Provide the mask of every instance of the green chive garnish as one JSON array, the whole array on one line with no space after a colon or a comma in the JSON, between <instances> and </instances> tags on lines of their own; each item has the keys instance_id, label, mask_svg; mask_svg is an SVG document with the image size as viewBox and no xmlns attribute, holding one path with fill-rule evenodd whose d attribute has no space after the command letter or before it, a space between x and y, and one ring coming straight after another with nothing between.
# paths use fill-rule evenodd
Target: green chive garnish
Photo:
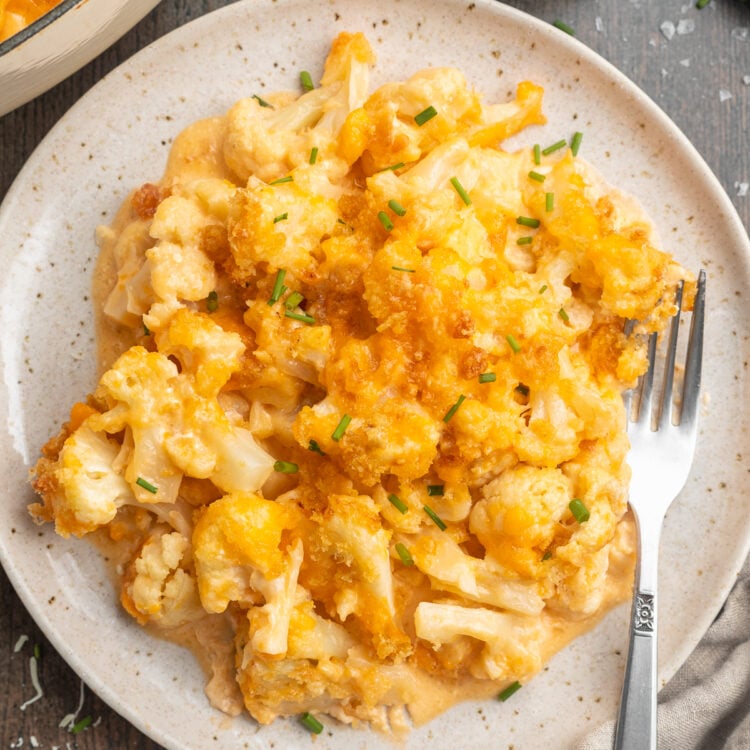
<instances>
[{"instance_id":1,"label":"green chive garnish","mask_svg":"<svg viewBox=\"0 0 750 750\"><path fill-rule=\"evenodd\" d=\"M564 321L567 323L570 320L568 315L564 308L560 308L558 312L559 317Z\"/></svg>"},{"instance_id":2,"label":"green chive garnish","mask_svg":"<svg viewBox=\"0 0 750 750\"><path fill-rule=\"evenodd\" d=\"M311 75L308 71L303 70L300 74L300 81L302 88L306 91L310 91L314 89L314 85L312 80Z\"/></svg>"},{"instance_id":3,"label":"green chive garnish","mask_svg":"<svg viewBox=\"0 0 750 750\"><path fill-rule=\"evenodd\" d=\"M401 560L404 565L409 566L414 566L414 561L409 551L404 544L399 542L395 544L395 549Z\"/></svg>"},{"instance_id":4,"label":"green chive garnish","mask_svg":"<svg viewBox=\"0 0 750 750\"><path fill-rule=\"evenodd\" d=\"M450 180L452 185L458 194L461 198L465 205L471 205L471 199L464 187L462 186L457 177L453 176Z\"/></svg>"},{"instance_id":5,"label":"green chive garnish","mask_svg":"<svg viewBox=\"0 0 750 750\"><path fill-rule=\"evenodd\" d=\"M546 561L552 558L552 552L549 550L547 550L542 557L542 561Z\"/></svg>"},{"instance_id":6,"label":"green chive garnish","mask_svg":"<svg viewBox=\"0 0 750 750\"><path fill-rule=\"evenodd\" d=\"M293 178L292 174L284 177L275 180L269 183L269 185L277 185L292 182L294 178Z\"/></svg>"},{"instance_id":7,"label":"green chive garnish","mask_svg":"<svg viewBox=\"0 0 750 750\"><path fill-rule=\"evenodd\" d=\"M315 440L311 439L308 445L308 451L315 452L322 456L326 455L322 450L319 444Z\"/></svg>"},{"instance_id":8,"label":"green chive garnish","mask_svg":"<svg viewBox=\"0 0 750 750\"><path fill-rule=\"evenodd\" d=\"M405 164L404 162L400 162L383 168L378 172L390 171L394 171L402 168L406 165Z\"/></svg>"},{"instance_id":9,"label":"green chive garnish","mask_svg":"<svg viewBox=\"0 0 750 750\"><path fill-rule=\"evenodd\" d=\"M285 461L281 460L277 460L274 464L274 471L281 473L288 474L293 474L298 472L299 468L297 464L293 462Z\"/></svg>"},{"instance_id":10,"label":"green chive garnish","mask_svg":"<svg viewBox=\"0 0 750 750\"><path fill-rule=\"evenodd\" d=\"M520 345L513 335L509 334L505 337L507 342L515 354L521 351L521 347Z\"/></svg>"},{"instance_id":11,"label":"green chive garnish","mask_svg":"<svg viewBox=\"0 0 750 750\"><path fill-rule=\"evenodd\" d=\"M427 485L427 491L429 496L443 496L445 492L445 488L444 485Z\"/></svg>"},{"instance_id":12,"label":"green chive garnish","mask_svg":"<svg viewBox=\"0 0 750 750\"><path fill-rule=\"evenodd\" d=\"M298 291L293 291L287 298L284 303L285 308L289 310L293 310L304 300L304 296Z\"/></svg>"},{"instance_id":13,"label":"green chive garnish","mask_svg":"<svg viewBox=\"0 0 750 750\"><path fill-rule=\"evenodd\" d=\"M421 127L422 126L438 114L436 109L432 106L428 106L428 107L416 115L414 119L417 125Z\"/></svg>"},{"instance_id":14,"label":"green chive garnish","mask_svg":"<svg viewBox=\"0 0 750 750\"><path fill-rule=\"evenodd\" d=\"M216 291L211 291L207 297L206 303L206 307L209 312L215 312L218 308L218 295Z\"/></svg>"},{"instance_id":15,"label":"green chive garnish","mask_svg":"<svg viewBox=\"0 0 750 750\"><path fill-rule=\"evenodd\" d=\"M548 286L545 284L541 286L538 293L541 294L542 294L547 290Z\"/></svg>"},{"instance_id":16,"label":"green chive garnish","mask_svg":"<svg viewBox=\"0 0 750 750\"><path fill-rule=\"evenodd\" d=\"M541 149L540 144L534 144L533 151L534 162L537 166L541 164Z\"/></svg>"},{"instance_id":17,"label":"green chive garnish","mask_svg":"<svg viewBox=\"0 0 750 750\"><path fill-rule=\"evenodd\" d=\"M711 0L697 0L696 5L695 7L700 10L706 7L710 1Z\"/></svg>"},{"instance_id":18,"label":"green chive garnish","mask_svg":"<svg viewBox=\"0 0 750 750\"><path fill-rule=\"evenodd\" d=\"M589 520L590 516L590 512L589 511L581 500L575 497L569 504L569 508L578 523L583 523Z\"/></svg>"},{"instance_id":19,"label":"green chive garnish","mask_svg":"<svg viewBox=\"0 0 750 750\"><path fill-rule=\"evenodd\" d=\"M393 224L388 216L383 210L378 213L378 218L385 230L390 232L393 228Z\"/></svg>"},{"instance_id":20,"label":"green chive garnish","mask_svg":"<svg viewBox=\"0 0 750 750\"><path fill-rule=\"evenodd\" d=\"M282 293L284 279L286 274L286 269L279 269L277 272L271 296L268 301L268 305L273 305L280 297Z\"/></svg>"},{"instance_id":21,"label":"green chive garnish","mask_svg":"<svg viewBox=\"0 0 750 750\"><path fill-rule=\"evenodd\" d=\"M488 383L496 381L496 373L492 372L486 372L479 375L478 379L479 383Z\"/></svg>"},{"instance_id":22,"label":"green chive garnish","mask_svg":"<svg viewBox=\"0 0 750 750\"><path fill-rule=\"evenodd\" d=\"M533 236L522 236L517 239L517 244L520 245L524 245L531 244L533 240Z\"/></svg>"},{"instance_id":23,"label":"green chive garnish","mask_svg":"<svg viewBox=\"0 0 750 750\"><path fill-rule=\"evenodd\" d=\"M517 681L515 681L498 694L497 699L503 702L509 698L523 686Z\"/></svg>"},{"instance_id":24,"label":"green chive garnish","mask_svg":"<svg viewBox=\"0 0 750 750\"><path fill-rule=\"evenodd\" d=\"M284 310L285 317L292 319L311 325L315 323L315 318L309 315L301 313L297 313L287 309Z\"/></svg>"},{"instance_id":25,"label":"green chive garnish","mask_svg":"<svg viewBox=\"0 0 750 750\"><path fill-rule=\"evenodd\" d=\"M564 22L560 20L555 20L553 23L554 26L559 29L572 36L575 36L575 31L571 26Z\"/></svg>"},{"instance_id":26,"label":"green chive garnish","mask_svg":"<svg viewBox=\"0 0 750 750\"><path fill-rule=\"evenodd\" d=\"M392 493L388 495L389 502L402 514L406 514L408 511L408 506L395 494Z\"/></svg>"},{"instance_id":27,"label":"green chive garnish","mask_svg":"<svg viewBox=\"0 0 750 750\"><path fill-rule=\"evenodd\" d=\"M546 176L542 174L535 171L531 171L527 174L529 178L540 183L545 182Z\"/></svg>"},{"instance_id":28,"label":"green chive garnish","mask_svg":"<svg viewBox=\"0 0 750 750\"><path fill-rule=\"evenodd\" d=\"M417 271L414 269L396 266L391 266L392 270L403 272L411 273L415 273Z\"/></svg>"},{"instance_id":29,"label":"green chive garnish","mask_svg":"<svg viewBox=\"0 0 750 750\"><path fill-rule=\"evenodd\" d=\"M554 207L554 193L548 191L545 195L545 207L547 212L551 212Z\"/></svg>"},{"instance_id":30,"label":"green chive garnish","mask_svg":"<svg viewBox=\"0 0 750 750\"><path fill-rule=\"evenodd\" d=\"M388 205L393 212L399 216L403 216L406 214L406 210L397 200L393 199L388 202Z\"/></svg>"},{"instance_id":31,"label":"green chive garnish","mask_svg":"<svg viewBox=\"0 0 750 750\"><path fill-rule=\"evenodd\" d=\"M543 149L541 153L544 155L548 155L552 153L566 147L567 143L565 139L561 139L561 140Z\"/></svg>"},{"instance_id":32,"label":"green chive garnish","mask_svg":"<svg viewBox=\"0 0 750 750\"><path fill-rule=\"evenodd\" d=\"M352 417L348 414L344 414L338 424L331 436L333 440L337 442L341 440L347 428L351 421Z\"/></svg>"},{"instance_id":33,"label":"green chive garnish","mask_svg":"<svg viewBox=\"0 0 750 750\"><path fill-rule=\"evenodd\" d=\"M540 222L538 219L524 216L520 216L516 218L516 223L520 225L525 226L532 228L537 228L540 226Z\"/></svg>"},{"instance_id":34,"label":"green chive garnish","mask_svg":"<svg viewBox=\"0 0 750 750\"><path fill-rule=\"evenodd\" d=\"M447 423L451 420L467 396L463 395L463 394L459 396L457 401L447 412L443 418L443 422Z\"/></svg>"},{"instance_id":35,"label":"green chive garnish","mask_svg":"<svg viewBox=\"0 0 750 750\"><path fill-rule=\"evenodd\" d=\"M252 98L256 100L261 107L274 109L273 108L273 106L268 102L259 96L257 95L252 95Z\"/></svg>"},{"instance_id":36,"label":"green chive garnish","mask_svg":"<svg viewBox=\"0 0 750 750\"><path fill-rule=\"evenodd\" d=\"M424 504L423 509L426 513L440 529L444 531L447 527L441 518L437 515L433 509Z\"/></svg>"},{"instance_id":37,"label":"green chive garnish","mask_svg":"<svg viewBox=\"0 0 750 750\"><path fill-rule=\"evenodd\" d=\"M39 644L35 644L33 650L33 655L36 660L39 661L41 657L41 647Z\"/></svg>"},{"instance_id":38,"label":"green chive garnish","mask_svg":"<svg viewBox=\"0 0 750 750\"><path fill-rule=\"evenodd\" d=\"M288 212L285 212L275 217L274 216L273 223L275 224L285 220L288 219Z\"/></svg>"},{"instance_id":39,"label":"green chive garnish","mask_svg":"<svg viewBox=\"0 0 750 750\"><path fill-rule=\"evenodd\" d=\"M514 390L520 394L526 397L529 395L530 391L529 387L523 383L519 383Z\"/></svg>"},{"instance_id":40,"label":"green chive garnish","mask_svg":"<svg viewBox=\"0 0 750 750\"><path fill-rule=\"evenodd\" d=\"M71 727L70 731L74 734L78 734L90 726L93 722L92 716L88 715L79 721Z\"/></svg>"},{"instance_id":41,"label":"green chive garnish","mask_svg":"<svg viewBox=\"0 0 750 750\"><path fill-rule=\"evenodd\" d=\"M583 136L583 132L575 132L571 142L571 146L570 146L573 156L577 156L582 140Z\"/></svg>"},{"instance_id":42,"label":"green chive garnish","mask_svg":"<svg viewBox=\"0 0 750 750\"><path fill-rule=\"evenodd\" d=\"M137 477L136 484L147 491L153 494L157 494L158 490L156 486L150 483L142 477Z\"/></svg>"},{"instance_id":43,"label":"green chive garnish","mask_svg":"<svg viewBox=\"0 0 750 750\"><path fill-rule=\"evenodd\" d=\"M313 165L316 163L319 150L317 146L312 148L310 153L309 160L309 164Z\"/></svg>"},{"instance_id":44,"label":"green chive garnish","mask_svg":"<svg viewBox=\"0 0 750 750\"><path fill-rule=\"evenodd\" d=\"M149 336L151 335L151 331L150 330L144 322L143 327L143 332L144 336Z\"/></svg>"},{"instance_id":45,"label":"green chive garnish","mask_svg":"<svg viewBox=\"0 0 750 750\"><path fill-rule=\"evenodd\" d=\"M323 726L313 715L306 711L300 718L301 723L310 731L315 734L320 734L323 730Z\"/></svg>"}]
</instances>

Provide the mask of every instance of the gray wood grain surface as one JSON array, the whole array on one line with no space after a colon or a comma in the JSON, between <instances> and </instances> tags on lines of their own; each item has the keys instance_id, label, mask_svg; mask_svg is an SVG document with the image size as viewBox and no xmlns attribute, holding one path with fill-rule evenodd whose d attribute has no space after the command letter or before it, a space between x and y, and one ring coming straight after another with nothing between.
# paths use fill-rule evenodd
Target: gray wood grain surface
<instances>
[{"instance_id":1,"label":"gray wood grain surface","mask_svg":"<svg viewBox=\"0 0 750 750\"><path fill-rule=\"evenodd\" d=\"M750 5L734 0L714 0L702 11L686 0L513 0L507 3L549 22L560 19L574 28L578 39L603 56L639 85L682 129L718 177L746 227L750 226L750 194L745 195L750 177L750 144L747 133L750 110ZM61 718L78 707L81 682L49 644L17 598L4 572L0 570L0 691L0 748L31 747L90 750L118 749L155 750L160 747L121 718L86 687L80 717L91 716L96 725L74 736L58 726ZM109 50L51 91L0 119L0 200L4 196L21 167L48 130L100 78L137 51L170 30L228 3L221 0L163 0L157 8ZM34 693L29 674L29 657L35 644L41 648L40 677L46 697L22 713L18 707ZM677 24L682 18L694 22L693 30L668 38L660 29L665 20ZM22 634L30 639L18 654L13 649Z\"/></svg>"}]
</instances>

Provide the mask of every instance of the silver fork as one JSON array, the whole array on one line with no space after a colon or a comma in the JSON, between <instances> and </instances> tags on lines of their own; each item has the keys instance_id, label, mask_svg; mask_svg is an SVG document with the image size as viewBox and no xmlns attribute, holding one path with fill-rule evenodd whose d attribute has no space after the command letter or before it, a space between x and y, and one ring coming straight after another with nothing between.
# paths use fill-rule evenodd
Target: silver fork
<instances>
[{"instance_id":1,"label":"silver fork","mask_svg":"<svg viewBox=\"0 0 750 750\"><path fill-rule=\"evenodd\" d=\"M651 334L648 347L648 370L641 379L639 390L626 396L626 408L631 446L629 457L632 473L629 502L636 520L638 536L634 592L631 614L629 650L615 735L614 750L652 750L656 749L657 705L657 571L659 542L662 523L668 507L685 485L693 459L697 433L698 403L701 379L706 275L702 269L699 275L686 355L681 406L676 410L673 400L673 390L677 343L682 303L682 285L678 288L676 299L678 310L670 325L661 392L655 397L654 384L656 364L657 335Z\"/></svg>"}]
</instances>

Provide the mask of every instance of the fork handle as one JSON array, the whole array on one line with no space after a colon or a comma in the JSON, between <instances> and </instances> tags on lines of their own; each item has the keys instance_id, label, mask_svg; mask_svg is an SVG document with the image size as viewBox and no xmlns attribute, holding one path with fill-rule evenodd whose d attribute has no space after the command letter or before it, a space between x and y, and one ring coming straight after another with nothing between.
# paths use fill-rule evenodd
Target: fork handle
<instances>
[{"instance_id":1,"label":"fork handle","mask_svg":"<svg viewBox=\"0 0 750 750\"><path fill-rule=\"evenodd\" d=\"M614 750L657 750L657 576L660 524L641 524L635 513L638 538L638 548L634 592L631 613L629 647L619 712L615 733Z\"/></svg>"}]
</instances>

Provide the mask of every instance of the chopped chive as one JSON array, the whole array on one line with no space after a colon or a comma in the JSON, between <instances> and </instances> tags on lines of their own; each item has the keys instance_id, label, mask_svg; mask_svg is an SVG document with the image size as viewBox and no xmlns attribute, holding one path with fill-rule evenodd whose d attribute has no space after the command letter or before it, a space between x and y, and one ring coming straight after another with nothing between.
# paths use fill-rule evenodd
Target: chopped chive
<instances>
[{"instance_id":1,"label":"chopped chive","mask_svg":"<svg viewBox=\"0 0 750 750\"><path fill-rule=\"evenodd\" d=\"M276 460L273 467L276 472L287 474L293 474L298 472L299 468L297 464L289 461Z\"/></svg>"},{"instance_id":2,"label":"chopped chive","mask_svg":"<svg viewBox=\"0 0 750 750\"><path fill-rule=\"evenodd\" d=\"M569 504L569 508L578 523L583 523L589 520L590 516L590 512L589 511L581 500L575 497Z\"/></svg>"},{"instance_id":3,"label":"chopped chive","mask_svg":"<svg viewBox=\"0 0 750 750\"><path fill-rule=\"evenodd\" d=\"M505 337L507 342L515 354L521 351L521 347L520 345L513 335L509 334Z\"/></svg>"},{"instance_id":4,"label":"chopped chive","mask_svg":"<svg viewBox=\"0 0 750 750\"><path fill-rule=\"evenodd\" d=\"M152 494L157 494L158 488L154 485L150 483L142 477L137 477L136 484Z\"/></svg>"},{"instance_id":5,"label":"chopped chive","mask_svg":"<svg viewBox=\"0 0 750 750\"><path fill-rule=\"evenodd\" d=\"M541 559L544 561L550 560L552 556L552 552L550 550L546 550Z\"/></svg>"},{"instance_id":6,"label":"chopped chive","mask_svg":"<svg viewBox=\"0 0 750 750\"><path fill-rule=\"evenodd\" d=\"M275 224L285 220L288 219L288 212L285 212L281 214L274 217L273 222Z\"/></svg>"},{"instance_id":7,"label":"chopped chive","mask_svg":"<svg viewBox=\"0 0 750 750\"><path fill-rule=\"evenodd\" d=\"M315 323L315 317L305 314L297 313L287 309L285 309L284 316L292 319L311 325Z\"/></svg>"},{"instance_id":8,"label":"chopped chive","mask_svg":"<svg viewBox=\"0 0 750 750\"><path fill-rule=\"evenodd\" d=\"M545 284L541 286L538 293L541 294L542 294L547 290L548 286Z\"/></svg>"},{"instance_id":9,"label":"chopped chive","mask_svg":"<svg viewBox=\"0 0 750 750\"><path fill-rule=\"evenodd\" d=\"M385 230L390 232L394 226L392 222L388 216L383 210L378 213L378 218Z\"/></svg>"},{"instance_id":10,"label":"chopped chive","mask_svg":"<svg viewBox=\"0 0 750 750\"><path fill-rule=\"evenodd\" d=\"M520 225L525 226L532 228L537 228L540 226L540 222L538 219L524 216L520 216L516 218L516 223Z\"/></svg>"},{"instance_id":11,"label":"chopped chive","mask_svg":"<svg viewBox=\"0 0 750 750\"><path fill-rule=\"evenodd\" d=\"M406 210L397 200L393 199L388 202L388 205L393 212L399 216L403 216L406 214Z\"/></svg>"},{"instance_id":12,"label":"chopped chive","mask_svg":"<svg viewBox=\"0 0 750 750\"><path fill-rule=\"evenodd\" d=\"M564 22L560 20L555 20L553 23L554 26L559 29L572 36L575 36L575 30L571 26Z\"/></svg>"},{"instance_id":13,"label":"chopped chive","mask_svg":"<svg viewBox=\"0 0 750 750\"><path fill-rule=\"evenodd\" d=\"M546 176L542 174L535 171L531 171L527 174L529 178L540 183L545 182Z\"/></svg>"},{"instance_id":14,"label":"chopped chive","mask_svg":"<svg viewBox=\"0 0 750 750\"><path fill-rule=\"evenodd\" d=\"M394 171L402 168L405 166L405 162L400 162L383 168L379 170L379 172L390 171Z\"/></svg>"},{"instance_id":15,"label":"chopped chive","mask_svg":"<svg viewBox=\"0 0 750 750\"><path fill-rule=\"evenodd\" d=\"M78 734L90 726L93 722L92 716L88 715L80 720L71 727L70 732L73 734Z\"/></svg>"},{"instance_id":16,"label":"chopped chive","mask_svg":"<svg viewBox=\"0 0 750 750\"><path fill-rule=\"evenodd\" d=\"M322 456L326 455L321 448L319 444L315 440L311 439L308 445L308 451L315 452Z\"/></svg>"},{"instance_id":17,"label":"chopped chive","mask_svg":"<svg viewBox=\"0 0 750 750\"><path fill-rule=\"evenodd\" d=\"M287 298L284 303L285 308L289 310L293 310L304 300L304 296L298 291L293 291Z\"/></svg>"},{"instance_id":18,"label":"chopped chive","mask_svg":"<svg viewBox=\"0 0 750 750\"><path fill-rule=\"evenodd\" d=\"M579 151L583 136L583 133L579 131L576 131L571 141L571 146L570 146L573 156L577 156Z\"/></svg>"},{"instance_id":19,"label":"chopped chive","mask_svg":"<svg viewBox=\"0 0 750 750\"><path fill-rule=\"evenodd\" d=\"M395 548L398 555L404 565L409 566L414 566L414 561L409 551L404 544L399 542L395 544Z\"/></svg>"},{"instance_id":20,"label":"chopped chive","mask_svg":"<svg viewBox=\"0 0 750 750\"><path fill-rule=\"evenodd\" d=\"M500 701L504 702L509 698L523 686L517 681L515 681L499 693L497 697Z\"/></svg>"},{"instance_id":21,"label":"chopped chive","mask_svg":"<svg viewBox=\"0 0 750 750\"><path fill-rule=\"evenodd\" d=\"M310 731L315 734L320 734L323 730L323 724L316 719L313 715L306 711L300 718L301 723Z\"/></svg>"},{"instance_id":22,"label":"chopped chive","mask_svg":"<svg viewBox=\"0 0 750 750\"><path fill-rule=\"evenodd\" d=\"M458 194L461 198L465 205L471 205L471 199L469 195L465 189L461 184L457 177L453 176L450 180L452 185Z\"/></svg>"},{"instance_id":23,"label":"chopped chive","mask_svg":"<svg viewBox=\"0 0 750 750\"><path fill-rule=\"evenodd\" d=\"M565 310L564 308L560 308L558 312L559 317L564 321L567 323L570 319L568 314Z\"/></svg>"},{"instance_id":24,"label":"chopped chive","mask_svg":"<svg viewBox=\"0 0 750 750\"><path fill-rule=\"evenodd\" d=\"M316 163L319 150L317 146L316 146L311 149L311 150L309 158L309 164L313 165Z\"/></svg>"},{"instance_id":25,"label":"chopped chive","mask_svg":"<svg viewBox=\"0 0 750 750\"><path fill-rule=\"evenodd\" d=\"M311 75L308 71L304 70L300 72L300 81L302 88L306 91L310 91L314 89L314 86Z\"/></svg>"},{"instance_id":26,"label":"chopped chive","mask_svg":"<svg viewBox=\"0 0 750 750\"><path fill-rule=\"evenodd\" d=\"M488 383L496 381L496 373L492 372L486 372L479 375L478 379L479 383Z\"/></svg>"},{"instance_id":27,"label":"chopped chive","mask_svg":"<svg viewBox=\"0 0 750 750\"><path fill-rule=\"evenodd\" d=\"M459 397L456 403L448 410L442 420L446 423L450 421L457 411L467 396L463 395L463 394L459 396Z\"/></svg>"},{"instance_id":28,"label":"chopped chive","mask_svg":"<svg viewBox=\"0 0 750 750\"><path fill-rule=\"evenodd\" d=\"M428 107L416 115L414 119L417 125L421 127L422 126L438 114L436 109L432 106L428 106Z\"/></svg>"},{"instance_id":29,"label":"chopped chive","mask_svg":"<svg viewBox=\"0 0 750 750\"><path fill-rule=\"evenodd\" d=\"M523 383L519 383L514 390L520 394L527 397L529 395L530 391L529 387Z\"/></svg>"},{"instance_id":30,"label":"chopped chive","mask_svg":"<svg viewBox=\"0 0 750 750\"><path fill-rule=\"evenodd\" d=\"M206 301L206 307L209 312L215 312L218 308L218 295L216 291L211 291L208 295Z\"/></svg>"},{"instance_id":31,"label":"chopped chive","mask_svg":"<svg viewBox=\"0 0 750 750\"><path fill-rule=\"evenodd\" d=\"M41 647L39 644L35 644L33 650L33 656L38 662L41 658Z\"/></svg>"},{"instance_id":32,"label":"chopped chive","mask_svg":"<svg viewBox=\"0 0 750 750\"><path fill-rule=\"evenodd\" d=\"M293 177L292 175L287 175L287 176L277 179L269 183L269 185L277 185L292 182L294 178Z\"/></svg>"},{"instance_id":33,"label":"chopped chive","mask_svg":"<svg viewBox=\"0 0 750 750\"><path fill-rule=\"evenodd\" d=\"M541 147L538 143L534 145L533 150L534 163L537 165L541 165Z\"/></svg>"},{"instance_id":34,"label":"chopped chive","mask_svg":"<svg viewBox=\"0 0 750 750\"><path fill-rule=\"evenodd\" d=\"M524 245L531 244L533 240L533 236L523 236L518 238L516 242L517 242L518 245Z\"/></svg>"},{"instance_id":35,"label":"chopped chive","mask_svg":"<svg viewBox=\"0 0 750 750\"><path fill-rule=\"evenodd\" d=\"M397 271L411 273L415 273L416 269L407 268L403 267L396 266L392 266L391 269Z\"/></svg>"},{"instance_id":36,"label":"chopped chive","mask_svg":"<svg viewBox=\"0 0 750 750\"><path fill-rule=\"evenodd\" d=\"M547 212L551 212L554 207L554 193L548 191L545 195L545 207Z\"/></svg>"},{"instance_id":37,"label":"chopped chive","mask_svg":"<svg viewBox=\"0 0 750 750\"><path fill-rule=\"evenodd\" d=\"M144 322L143 324L143 335L145 336L149 336L151 335L151 331L150 330Z\"/></svg>"},{"instance_id":38,"label":"chopped chive","mask_svg":"<svg viewBox=\"0 0 750 750\"><path fill-rule=\"evenodd\" d=\"M396 495L392 493L388 495L389 502L402 514L406 514L408 511L408 506Z\"/></svg>"},{"instance_id":39,"label":"chopped chive","mask_svg":"<svg viewBox=\"0 0 750 750\"><path fill-rule=\"evenodd\" d=\"M279 269L277 272L271 296L268 301L268 305L273 305L280 297L282 293L284 279L286 274L286 269Z\"/></svg>"},{"instance_id":40,"label":"chopped chive","mask_svg":"<svg viewBox=\"0 0 750 750\"><path fill-rule=\"evenodd\" d=\"M427 485L427 491L429 496L443 496L445 492L445 485Z\"/></svg>"},{"instance_id":41,"label":"chopped chive","mask_svg":"<svg viewBox=\"0 0 750 750\"><path fill-rule=\"evenodd\" d=\"M331 436L332 439L337 442L341 440L347 428L351 421L352 417L348 414L344 414L340 420L337 426Z\"/></svg>"},{"instance_id":42,"label":"chopped chive","mask_svg":"<svg viewBox=\"0 0 750 750\"><path fill-rule=\"evenodd\" d=\"M565 139L562 139L549 146L542 150L542 155L548 155L566 147L567 143Z\"/></svg>"},{"instance_id":43,"label":"chopped chive","mask_svg":"<svg viewBox=\"0 0 750 750\"><path fill-rule=\"evenodd\" d=\"M447 527L446 525L433 509L424 504L423 509L425 512L440 529L444 531Z\"/></svg>"},{"instance_id":44,"label":"chopped chive","mask_svg":"<svg viewBox=\"0 0 750 750\"><path fill-rule=\"evenodd\" d=\"M254 94L252 98L256 100L261 107L274 109L273 108L273 104L272 106L270 103L259 96Z\"/></svg>"},{"instance_id":45,"label":"chopped chive","mask_svg":"<svg viewBox=\"0 0 750 750\"><path fill-rule=\"evenodd\" d=\"M695 7L700 10L706 7L710 1L711 0L697 0Z\"/></svg>"}]
</instances>

